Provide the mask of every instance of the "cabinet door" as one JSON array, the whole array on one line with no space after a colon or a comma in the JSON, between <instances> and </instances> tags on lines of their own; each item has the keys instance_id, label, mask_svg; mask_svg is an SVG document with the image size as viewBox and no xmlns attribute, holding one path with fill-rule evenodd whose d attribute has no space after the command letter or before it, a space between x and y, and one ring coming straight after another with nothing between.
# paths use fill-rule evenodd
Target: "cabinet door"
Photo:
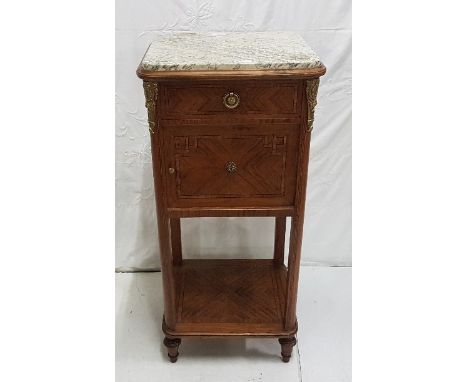
<instances>
[{"instance_id":1,"label":"cabinet door","mask_svg":"<svg viewBox=\"0 0 468 382\"><path fill-rule=\"evenodd\" d=\"M230 125L163 126L166 174L169 207L224 206L252 207L259 206L290 206L294 204L299 130L299 124L260 124L256 126L238 125L234 126Z\"/></svg>"}]
</instances>

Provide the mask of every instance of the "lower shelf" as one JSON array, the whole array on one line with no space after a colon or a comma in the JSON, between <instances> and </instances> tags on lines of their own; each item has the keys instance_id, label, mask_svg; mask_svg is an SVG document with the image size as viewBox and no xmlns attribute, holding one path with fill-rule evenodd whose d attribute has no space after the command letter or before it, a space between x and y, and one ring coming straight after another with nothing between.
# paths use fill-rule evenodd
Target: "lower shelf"
<instances>
[{"instance_id":1,"label":"lower shelf","mask_svg":"<svg viewBox=\"0 0 468 382\"><path fill-rule=\"evenodd\" d=\"M177 302L177 320L175 328L168 328L164 326L164 330L167 335L178 336L283 336L293 335L297 329L289 330L284 330L284 316L286 301L286 288L287 270L284 265L277 265L271 260L184 260L182 265L175 267L175 274Z\"/></svg>"}]
</instances>

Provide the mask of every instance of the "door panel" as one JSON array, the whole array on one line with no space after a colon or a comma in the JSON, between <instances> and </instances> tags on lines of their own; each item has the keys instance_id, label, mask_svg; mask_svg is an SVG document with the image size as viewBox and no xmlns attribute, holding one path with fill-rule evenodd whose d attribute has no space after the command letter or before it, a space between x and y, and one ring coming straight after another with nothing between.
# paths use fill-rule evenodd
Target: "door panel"
<instances>
[{"instance_id":1,"label":"door panel","mask_svg":"<svg viewBox=\"0 0 468 382\"><path fill-rule=\"evenodd\" d=\"M164 148L168 162L167 178L169 207L212 206L285 206L294 204L299 129L299 125L270 124L272 125L247 126L243 125L231 126L178 126L164 125L162 129L164 136Z\"/></svg>"}]
</instances>

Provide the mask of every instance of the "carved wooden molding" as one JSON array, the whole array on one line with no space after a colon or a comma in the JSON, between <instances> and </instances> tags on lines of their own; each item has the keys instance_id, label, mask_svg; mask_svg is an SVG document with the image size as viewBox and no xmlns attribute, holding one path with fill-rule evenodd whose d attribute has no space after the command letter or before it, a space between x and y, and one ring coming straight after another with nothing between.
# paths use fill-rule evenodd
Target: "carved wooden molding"
<instances>
[{"instance_id":1,"label":"carved wooden molding","mask_svg":"<svg viewBox=\"0 0 468 382\"><path fill-rule=\"evenodd\" d=\"M319 79L315 79L307 81L307 88L306 90L308 106L308 111L307 132L311 132L313 127L314 117L314 110L317 103L317 95L319 83Z\"/></svg>"},{"instance_id":2,"label":"carved wooden molding","mask_svg":"<svg viewBox=\"0 0 468 382\"><path fill-rule=\"evenodd\" d=\"M156 82L148 81L144 81L143 84L146 101L145 105L148 111L148 118L149 130L153 135L156 128L156 102L158 95L158 85Z\"/></svg>"}]
</instances>

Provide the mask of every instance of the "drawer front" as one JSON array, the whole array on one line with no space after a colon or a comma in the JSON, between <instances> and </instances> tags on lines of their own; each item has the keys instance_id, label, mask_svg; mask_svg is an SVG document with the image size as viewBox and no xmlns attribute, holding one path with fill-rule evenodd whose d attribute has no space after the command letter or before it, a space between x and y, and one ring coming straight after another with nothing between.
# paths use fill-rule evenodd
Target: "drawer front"
<instances>
[{"instance_id":1,"label":"drawer front","mask_svg":"<svg viewBox=\"0 0 468 382\"><path fill-rule=\"evenodd\" d=\"M186 118L191 116L195 118L215 116L250 116L254 115L272 117L278 116L289 117L300 114L301 101L302 97L300 82L296 81L224 81L220 83L167 83L161 85L161 97L162 101L161 110L162 118Z\"/></svg>"},{"instance_id":2,"label":"drawer front","mask_svg":"<svg viewBox=\"0 0 468 382\"><path fill-rule=\"evenodd\" d=\"M169 207L222 206L256 207L261 206L290 206L294 204L299 130L299 125L272 124L267 126L244 126L240 125L210 126L176 126L164 125L162 129L164 133L164 147L167 169L166 174Z\"/></svg>"}]
</instances>

